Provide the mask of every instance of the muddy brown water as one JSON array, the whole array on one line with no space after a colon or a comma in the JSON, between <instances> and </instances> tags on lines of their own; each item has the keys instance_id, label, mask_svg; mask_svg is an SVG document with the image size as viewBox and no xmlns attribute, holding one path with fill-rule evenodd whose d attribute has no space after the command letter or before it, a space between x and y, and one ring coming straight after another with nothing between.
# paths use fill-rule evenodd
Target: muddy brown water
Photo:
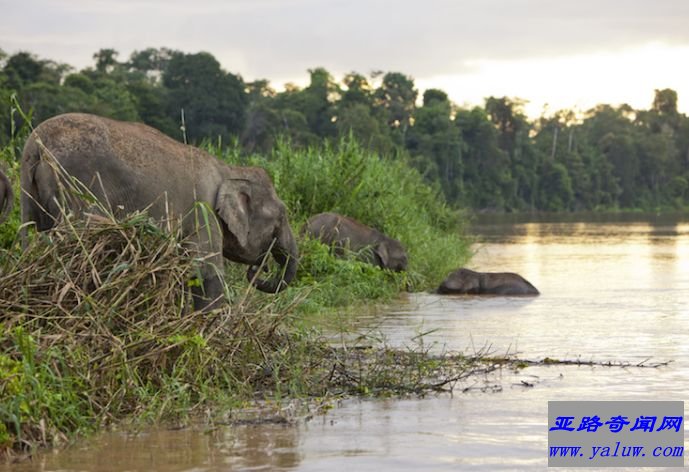
<instances>
[{"instance_id":1,"label":"muddy brown water","mask_svg":"<svg viewBox=\"0 0 689 472\"><path fill-rule=\"evenodd\" d=\"M558 358L635 363L671 362L666 367L642 369L555 365L530 367L516 373L504 370L466 384L468 392L417 399L347 400L327 414L295 425L250 425L220 428L209 432L193 430L147 432L136 435L117 433L103 434L62 451L42 453L30 462L0 467L0 471L150 471L291 470L317 471L446 470L545 470L547 466L547 401L552 400L689 400L689 215L659 216L648 215L602 216L573 215L569 217L532 220L481 218L472 228L482 238L470 268L486 271L515 271L536 285L543 294L536 298L441 297L430 294L413 294L360 320L361 328L381 332L392 346L410 345L417 334L430 331L423 339L435 349L471 352L485 347L498 354L513 353L526 359Z\"/></svg>"}]
</instances>

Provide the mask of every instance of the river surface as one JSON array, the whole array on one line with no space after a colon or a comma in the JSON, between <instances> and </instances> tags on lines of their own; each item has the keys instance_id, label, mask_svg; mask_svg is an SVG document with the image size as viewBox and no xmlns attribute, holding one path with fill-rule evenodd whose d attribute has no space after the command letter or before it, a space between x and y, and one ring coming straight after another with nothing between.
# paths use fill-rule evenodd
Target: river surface
<instances>
[{"instance_id":1,"label":"river surface","mask_svg":"<svg viewBox=\"0 0 689 472\"><path fill-rule=\"evenodd\" d=\"M134 436L111 432L62 451L43 454L30 462L16 465L13 470L74 471L78 470L135 471L298 470L302 471L463 470L543 470L547 468L547 401L553 400L689 400L689 215L656 217L645 215L603 216L570 215L567 220L543 217L538 221L498 217L478 219L471 229L480 239L470 269L519 272L542 292L536 298L489 298L411 294L373 315L362 318L362 328L380 332L394 346L411 345L416 334L430 331L423 340L435 348L469 353L487 349L496 354L512 354L525 359L575 359L635 364L670 363L658 368L542 365L514 372L505 369L465 385L469 391L420 399L348 400L326 414L295 425L234 426L206 433L190 430L149 432Z\"/></svg>"}]
</instances>

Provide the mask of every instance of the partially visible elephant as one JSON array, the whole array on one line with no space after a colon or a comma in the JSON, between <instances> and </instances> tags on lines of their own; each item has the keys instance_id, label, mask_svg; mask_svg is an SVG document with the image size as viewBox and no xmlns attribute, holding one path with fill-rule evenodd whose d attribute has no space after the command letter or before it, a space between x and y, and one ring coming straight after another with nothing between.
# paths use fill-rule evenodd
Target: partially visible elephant
<instances>
[{"instance_id":1,"label":"partially visible elephant","mask_svg":"<svg viewBox=\"0 0 689 472\"><path fill-rule=\"evenodd\" d=\"M13 207L14 200L14 196L11 183L8 177L0 170L0 223L4 222L9 215Z\"/></svg>"},{"instance_id":2,"label":"partially visible elephant","mask_svg":"<svg viewBox=\"0 0 689 472\"><path fill-rule=\"evenodd\" d=\"M200 268L203 285L192 289L195 309L211 310L223 304L223 256L232 261L250 265L247 276L259 290L274 293L284 289L295 276L298 256L297 246L288 222L285 205L278 197L267 173L261 168L228 166L204 151L180 143L144 124L122 122L87 114L71 113L51 118L38 126L26 141L21 164L21 209L23 222L34 222L38 231L49 230L60 217L59 200L78 213L85 212L84 203L63 194L60 183L67 181L62 172L79 180L105 205L118 214L147 209L150 216L157 219L173 218L182 220L182 237L202 261ZM256 278L259 266L269 251L282 268L282 274L265 280Z\"/></svg>"},{"instance_id":3,"label":"partially visible elephant","mask_svg":"<svg viewBox=\"0 0 689 472\"><path fill-rule=\"evenodd\" d=\"M396 271L406 271L408 261L406 251L402 244L397 240L389 237L375 229L361 223L352 218L331 212L317 214L310 218L301 232L318 239L323 243L334 247L337 255L342 255L345 249L361 253L362 260L379 267Z\"/></svg>"},{"instance_id":4,"label":"partially visible elephant","mask_svg":"<svg viewBox=\"0 0 689 472\"><path fill-rule=\"evenodd\" d=\"M441 284L437 290L438 294L483 294L506 295L538 295L539 291L528 281L519 275L514 273L483 273L461 268L451 273L447 277Z\"/></svg>"}]
</instances>

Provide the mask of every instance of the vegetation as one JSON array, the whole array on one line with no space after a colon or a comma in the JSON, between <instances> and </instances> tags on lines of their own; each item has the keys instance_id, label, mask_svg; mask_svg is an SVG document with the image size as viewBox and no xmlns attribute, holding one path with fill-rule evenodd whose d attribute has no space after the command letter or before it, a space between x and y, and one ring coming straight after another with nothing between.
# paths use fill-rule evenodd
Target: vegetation
<instances>
[{"instance_id":1,"label":"vegetation","mask_svg":"<svg viewBox=\"0 0 689 472\"><path fill-rule=\"evenodd\" d=\"M433 356L426 350L397 351L375 346L338 348L330 344L309 326L299 322L298 305L310 292L305 289L319 279L319 272L308 274L315 266L332 283L348 287L370 285L368 291L349 294L360 297L376 296L375 281L389 286L393 275L358 262L335 260L323 246L313 241L304 241L306 261L300 284L273 298L255 293L241 277L231 279L227 290L234 300L228 308L208 314L194 312L187 288L195 273L194 260L178 242L177 231L167 232L141 212L118 221L105 213L85 220L66 215L50 234L34 234L26 249L5 251L0 262L0 453L30 448L36 444L56 444L68 437L122 419L182 421L207 409L216 413L257 399L324 398L342 394L377 395L425 392L444 389L474 372L482 372L491 367L479 358Z\"/></svg>"},{"instance_id":2,"label":"vegetation","mask_svg":"<svg viewBox=\"0 0 689 472\"><path fill-rule=\"evenodd\" d=\"M402 162L379 157L348 138L318 147L296 148L283 141L268 156L246 155L238 144L227 147L206 143L207 149L230 164L260 164L271 172L279 194L289 206L295 230L314 212L332 210L346 212L403 240L413 258L408 274L396 274L350 259L338 260L318 241L301 239L298 281L277 297L261 294L248 287L241 265L230 265L227 276L230 307L210 315L193 312L186 288L195 276L194 262L179 244L176 231L167 232L141 212L117 221L105 210L86 221L63 215L61 224L51 233L31 234L28 246L22 250L15 235L19 222L19 205L3 228L4 248L0 253L0 453L28 449L37 444L56 444L72 436L124 418L148 421L181 421L205 411L220 412L258 399L325 398L335 395L383 395L426 392L445 388L473 372L486 370L481 360L462 357L435 358L425 350L398 351L371 345L349 356L349 348L335 348L314 329L317 314L326 319L335 313L323 309L364 304L368 300L386 300L402 290L430 288L451 269L468 259L468 243L461 235L460 214L448 208L438 190L426 185L420 175ZM24 126L12 128L11 138L1 152L18 193L17 156L30 129L30 117L15 109ZM76 186L70 190L93 205L92 197Z\"/></svg>"},{"instance_id":3,"label":"vegetation","mask_svg":"<svg viewBox=\"0 0 689 472\"><path fill-rule=\"evenodd\" d=\"M85 111L126 120L142 120L177 139L199 144L206 137L226 143L236 139L244 152L269 154L282 135L296 147L307 148L328 141L332 147L343 137L352 136L366 148L391 159L411 163L429 183L440 188L450 206L493 211L639 209L685 208L689 200L689 117L678 112L676 92L669 89L655 90L655 98L648 111L602 104L579 116L565 109L531 122L523 115L519 98L488 97L483 106L467 109L454 105L443 90L427 89L421 98L412 78L400 72L375 73L369 78L353 71L337 82L323 67L309 70L310 84L303 89L288 83L283 92L276 92L265 79L247 83L239 75L224 71L216 59L208 53L191 54L165 48L134 51L128 60L118 60L118 52L108 48L94 53L95 66L80 71L21 51L8 57L0 51L0 116L9 117L10 97L15 92L23 108L33 110L35 123L65 111ZM0 147L12 139L11 121L0 124Z\"/></svg>"},{"instance_id":4,"label":"vegetation","mask_svg":"<svg viewBox=\"0 0 689 472\"><path fill-rule=\"evenodd\" d=\"M375 345L335 347L314 330L313 314L374 299L382 301L404 290L426 290L470 257L459 207L500 210L557 210L685 206L689 197L689 120L677 112L675 92L660 89L650 111L599 106L579 121L566 111L530 124L520 111L518 100L490 97L483 108L460 109L441 90L426 90L420 107L412 78L394 72L367 77L351 72L338 85L325 69L310 70L311 83L303 89L290 85L277 94L265 80L246 84L239 76L225 72L210 54L147 48L121 63L112 49L95 53L95 66L81 71L24 53L0 57L0 158L18 193L18 158L32 124L66 111L84 111L126 120L141 120L180 140L200 145L227 163L265 166L289 210L295 233L309 216L324 211L343 212L402 241L409 251L410 271L398 275L351 259L334 259L328 248L308 239L300 240L300 267L296 283L276 297L259 294L248 287L239 264L227 270L229 308L207 315L192 312L187 288L196 268L176 236L138 212L118 222L106 213L87 222L66 216L51 234L32 234L27 247L21 250L16 234L20 225L18 201L11 218L0 227L0 425L0 451L27 449L36 444L49 444L122 418L159 420L182 419L202 411L236 407L257 399L320 398L343 394L372 395L420 394L450 388L468 375L489 371L505 360L431 355L424 345L405 352Z\"/></svg>"},{"instance_id":5,"label":"vegetation","mask_svg":"<svg viewBox=\"0 0 689 472\"><path fill-rule=\"evenodd\" d=\"M446 205L440 192L425 183L419 173L401 161L381 157L365 149L352 139L345 138L332 145L327 143L320 147L296 148L283 141L278 143L273 151L266 155L244 155L238 145L223 148L209 144L207 150L232 165L256 165L266 168L271 175L278 193L291 213L290 220L297 231L310 216L327 211L342 213L377 228L386 234L402 241L408 251L410 263L407 274L393 274L386 271L373 270L365 264L346 265L396 281L395 293L402 287L419 290L435 287L450 270L468 259L468 242L460 237L466 217ZM322 263L317 259L319 252L311 245L302 249L301 272L312 278L309 283L323 281ZM380 281L368 285L381 287L387 285Z\"/></svg>"}]
</instances>

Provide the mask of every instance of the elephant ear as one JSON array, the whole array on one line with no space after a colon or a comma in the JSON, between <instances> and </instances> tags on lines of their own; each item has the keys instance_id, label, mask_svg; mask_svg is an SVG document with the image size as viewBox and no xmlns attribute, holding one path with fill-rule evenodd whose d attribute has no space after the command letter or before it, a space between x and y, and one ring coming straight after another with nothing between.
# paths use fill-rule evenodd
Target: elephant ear
<instances>
[{"instance_id":1,"label":"elephant ear","mask_svg":"<svg viewBox=\"0 0 689 472\"><path fill-rule=\"evenodd\" d=\"M247 247L249 232L249 218L251 195L251 187L249 181L244 179L229 179L222 182L217 193L215 205L215 209L217 213L226 225L229 232L233 234L242 248Z\"/></svg>"},{"instance_id":2,"label":"elephant ear","mask_svg":"<svg viewBox=\"0 0 689 472\"><path fill-rule=\"evenodd\" d=\"M389 265L389 256L387 246L383 241L373 248L373 252L376 259L380 261L380 268L387 268Z\"/></svg>"}]
</instances>

